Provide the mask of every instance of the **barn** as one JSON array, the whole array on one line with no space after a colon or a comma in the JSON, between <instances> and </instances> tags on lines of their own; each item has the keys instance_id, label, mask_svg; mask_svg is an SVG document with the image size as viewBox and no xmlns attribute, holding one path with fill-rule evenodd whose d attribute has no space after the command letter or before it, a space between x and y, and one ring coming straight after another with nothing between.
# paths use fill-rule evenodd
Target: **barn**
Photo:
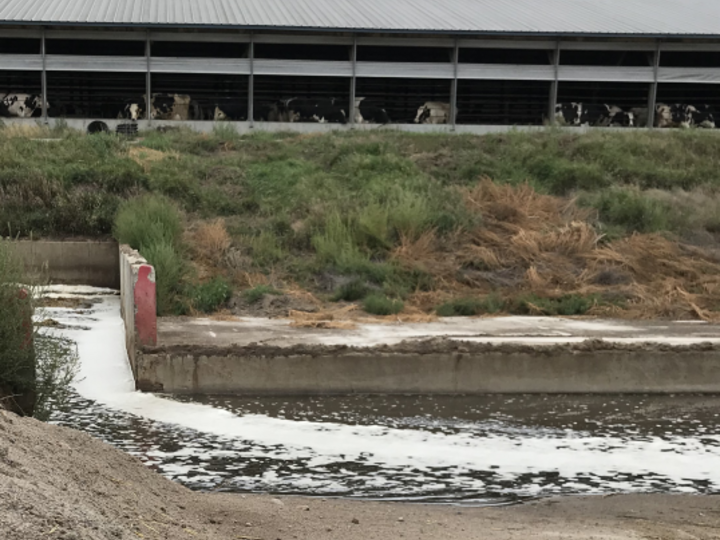
<instances>
[{"instance_id":1,"label":"barn","mask_svg":"<svg viewBox=\"0 0 720 540\"><path fill-rule=\"evenodd\" d=\"M54 123L60 119L75 127L86 127L92 120L103 120L113 129L129 103L144 104L144 95L190 96L195 108L186 121L197 129L210 130L218 121L217 109L234 110L223 119L234 122L237 130L262 129L373 129L380 123L403 129L480 132L545 125L554 119L557 103L610 104L624 110L655 110L657 104L682 104L713 111L720 107L720 1L706 0L316 0L0 0L0 92L4 96L21 95L40 96L30 118L6 120ZM296 98L331 102L342 110L347 120L336 124L305 116L290 123L268 115L266 109ZM438 124L418 123L419 109L427 102L443 104L449 112ZM360 100L386 111L388 122L367 123L357 113ZM136 115L140 128L173 122L156 117L152 104ZM639 120L635 114L635 125L653 127L655 114Z\"/></svg>"}]
</instances>

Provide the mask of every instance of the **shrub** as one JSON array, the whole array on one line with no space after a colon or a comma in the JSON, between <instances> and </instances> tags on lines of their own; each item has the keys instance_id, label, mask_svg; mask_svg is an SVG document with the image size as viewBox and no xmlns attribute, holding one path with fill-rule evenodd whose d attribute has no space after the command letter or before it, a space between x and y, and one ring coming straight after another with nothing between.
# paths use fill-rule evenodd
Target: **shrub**
<instances>
[{"instance_id":1,"label":"shrub","mask_svg":"<svg viewBox=\"0 0 720 540\"><path fill-rule=\"evenodd\" d=\"M78 358L75 345L69 341L44 332L30 321L34 310L34 293L38 288L28 287L21 296L18 283L28 283L28 276L24 275L22 266L12 252L12 243L0 239L0 409L3 405L20 414L32 415L41 420L47 420L53 410L64 407L71 394L71 384L78 372Z\"/></svg>"},{"instance_id":2,"label":"shrub","mask_svg":"<svg viewBox=\"0 0 720 540\"><path fill-rule=\"evenodd\" d=\"M156 277L157 312L161 315L182 314L184 310L182 299L182 283L186 273L186 264L174 245L169 240L159 239L148 245L143 245L141 253L155 269Z\"/></svg>"},{"instance_id":3,"label":"shrub","mask_svg":"<svg viewBox=\"0 0 720 540\"><path fill-rule=\"evenodd\" d=\"M378 293L374 293L367 296L364 300L363 305L363 309L368 313L382 316L396 314L400 312L404 309L404 303L399 300L393 300L384 295Z\"/></svg>"},{"instance_id":4,"label":"shrub","mask_svg":"<svg viewBox=\"0 0 720 540\"><path fill-rule=\"evenodd\" d=\"M596 296L584 296L573 294L563 296L556 298L545 298L534 295L529 295L518 299L513 307L513 311L521 314L537 314L538 309L543 315L560 315L565 316L580 315L584 314L597 304L598 300Z\"/></svg>"},{"instance_id":5,"label":"shrub","mask_svg":"<svg viewBox=\"0 0 720 540\"><path fill-rule=\"evenodd\" d=\"M47 421L54 410L62 409L66 406L73 394L71 384L79 372L79 358L76 344L68 339L50 335L37 333L35 338L36 362L36 388L37 394L35 406L34 417L43 421Z\"/></svg>"},{"instance_id":6,"label":"shrub","mask_svg":"<svg viewBox=\"0 0 720 540\"><path fill-rule=\"evenodd\" d=\"M266 295L281 295L282 293L276 289L268 285L260 285L254 288L244 291L243 295L248 303L256 303Z\"/></svg>"},{"instance_id":7,"label":"shrub","mask_svg":"<svg viewBox=\"0 0 720 540\"><path fill-rule=\"evenodd\" d=\"M179 246L182 232L182 225L180 215L174 203L169 199L160 195L151 194L137 197L124 202L119 209L115 221L114 236L121 243L128 244L135 249L142 251L144 247L156 244L163 244L174 248Z\"/></svg>"},{"instance_id":8,"label":"shrub","mask_svg":"<svg viewBox=\"0 0 720 540\"><path fill-rule=\"evenodd\" d=\"M23 270L19 261L12 252L12 244L8 241L0 239L0 399L7 400L7 407L20 414L32 415L35 403L35 353L32 340L33 332L31 319L33 310L31 297L27 291L21 293L20 283L24 282Z\"/></svg>"},{"instance_id":9,"label":"shrub","mask_svg":"<svg viewBox=\"0 0 720 540\"><path fill-rule=\"evenodd\" d=\"M243 241L250 247L253 263L257 266L263 266L270 265L282 260L288 254L278 242L277 237L271 232L267 231L263 231L258 235L244 238Z\"/></svg>"},{"instance_id":10,"label":"shrub","mask_svg":"<svg viewBox=\"0 0 720 540\"><path fill-rule=\"evenodd\" d=\"M364 280L358 279L355 279L343 285L336 290L331 300L335 302L342 301L354 302L365 298L370 293L370 289L367 285Z\"/></svg>"},{"instance_id":11,"label":"shrub","mask_svg":"<svg viewBox=\"0 0 720 540\"><path fill-rule=\"evenodd\" d=\"M222 278L216 278L211 281L206 283L193 286L189 296L192 304L195 309L204 313L211 313L216 311L230 299L232 292L230 285Z\"/></svg>"},{"instance_id":12,"label":"shrub","mask_svg":"<svg viewBox=\"0 0 720 540\"><path fill-rule=\"evenodd\" d=\"M672 207L659 200L651 198L638 190L630 188L613 188L600 193L582 198L581 202L597 209L601 222L607 225L621 226L629 232L638 232L649 233L670 230L671 226L670 218Z\"/></svg>"},{"instance_id":13,"label":"shrub","mask_svg":"<svg viewBox=\"0 0 720 540\"><path fill-rule=\"evenodd\" d=\"M441 305L436 309L436 313L441 317L464 316L474 316L486 313L491 314L501 312L505 307L505 303L498 295L489 295L483 299L469 298L463 298L454 300Z\"/></svg>"}]
</instances>

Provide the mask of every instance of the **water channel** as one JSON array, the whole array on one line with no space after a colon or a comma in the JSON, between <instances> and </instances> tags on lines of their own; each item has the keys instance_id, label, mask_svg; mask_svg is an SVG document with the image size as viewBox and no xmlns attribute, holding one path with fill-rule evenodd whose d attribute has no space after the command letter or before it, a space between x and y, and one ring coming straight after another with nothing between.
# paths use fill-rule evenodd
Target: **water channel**
<instances>
[{"instance_id":1,"label":"water channel","mask_svg":"<svg viewBox=\"0 0 720 540\"><path fill-rule=\"evenodd\" d=\"M705 396L362 396L287 398L247 398L220 396L159 396L135 392L125 353L118 297L99 290L58 289L55 294L89 299L90 304L73 309L49 307L44 315L63 325L55 331L77 342L82 368L71 407L55 416L53 422L80 429L134 455L159 472L194 489L239 492L262 492L469 504L496 504L561 493L671 492L720 493L720 398Z\"/></svg>"}]
</instances>

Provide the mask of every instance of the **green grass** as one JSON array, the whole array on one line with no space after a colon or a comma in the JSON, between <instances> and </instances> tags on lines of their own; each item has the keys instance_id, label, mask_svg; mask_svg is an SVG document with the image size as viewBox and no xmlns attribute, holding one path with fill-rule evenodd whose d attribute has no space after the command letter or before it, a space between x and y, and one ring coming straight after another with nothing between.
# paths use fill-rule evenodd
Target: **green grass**
<instances>
[{"instance_id":1,"label":"green grass","mask_svg":"<svg viewBox=\"0 0 720 540\"><path fill-rule=\"evenodd\" d=\"M230 298L232 294L232 289L225 279L221 278L215 278L212 281L192 286L189 292L189 296L193 306L196 310L205 313L211 313L216 311L222 307Z\"/></svg>"},{"instance_id":2,"label":"green grass","mask_svg":"<svg viewBox=\"0 0 720 540\"><path fill-rule=\"evenodd\" d=\"M442 317L465 316L474 316L482 314L491 314L498 313L506 309L506 305L502 298L496 295L489 295L483 299L475 298L462 298L450 301L437 307L436 310L437 315Z\"/></svg>"},{"instance_id":3,"label":"green grass","mask_svg":"<svg viewBox=\"0 0 720 540\"><path fill-rule=\"evenodd\" d=\"M341 301L354 302L364 299L371 291L371 289L364 280L358 279L353 279L353 280L339 287L332 296L332 301L337 302Z\"/></svg>"},{"instance_id":4,"label":"green grass","mask_svg":"<svg viewBox=\"0 0 720 540\"><path fill-rule=\"evenodd\" d=\"M181 129L166 133L146 132L135 145L112 135L85 136L64 128L56 131L61 140L43 143L11 135L9 129L0 129L0 235L115 237L136 247L164 268L162 309L180 313L192 304L189 284L194 282L180 236L185 220L225 217L238 261L250 261L241 271L271 273L310 288L319 274L330 273L356 278L391 298L403 300L416 291L433 288L431 273L421 265L401 266L392 256L400 244L432 232L441 244L458 231L483 222L463 204L461 190L487 176L499 183L529 183L541 193L579 197L580 203L596 210L601 228L608 238L639 232L681 232L698 229L720 231L720 135L700 130L657 133L624 130L583 133L550 129L532 133L512 132L485 136L405 133L389 131L341 132L309 137L288 133L240 135L224 124L208 135ZM441 308L443 313L491 312L498 307L459 300ZM166 153L163 159L142 160L142 148ZM140 148L141 165L130 158L130 150Z\"/></svg>"},{"instance_id":5,"label":"green grass","mask_svg":"<svg viewBox=\"0 0 720 540\"><path fill-rule=\"evenodd\" d=\"M256 303L261 300L264 296L269 295L281 295L282 293L273 287L268 285L260 285L245 291L244 290L243 295L246 301L251 304Z\"/></svg>"},{"instance_id":6,"label":"green grass","mask_svg":"<svg viewBox=\"0 0 720 540\"><path fill-rule=\"evenodd\" d=\"M390 315L400 313L404 308L404 303L399 300L393 300L384 295L377 293L372 293L365 298L362 305L364 310L365 311L370 314L382 316Z\"/></svg>"}]
</instances>

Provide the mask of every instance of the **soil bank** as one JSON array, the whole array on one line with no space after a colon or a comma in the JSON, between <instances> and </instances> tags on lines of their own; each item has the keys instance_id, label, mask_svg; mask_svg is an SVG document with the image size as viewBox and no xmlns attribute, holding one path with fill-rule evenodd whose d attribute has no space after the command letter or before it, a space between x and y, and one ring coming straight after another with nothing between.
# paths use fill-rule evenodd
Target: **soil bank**
<instances>
[{"instance_id":1,"label":"soil bank","mask_svg":"<svg viewBox=\"0 0 720 540\"><path fill-rule=\"evenodd\" d=\"M542 500L524 505L496 508L474 508L393 503L205 493L193 492L156 474L138 460L78 431L45 424L0 411L0 537L7 540L64 539L209 539L274 540L309 539L316 540L425 539L525 539L529 538L618 539L622 538L711 539L720 538L720 496L624 495L604 497L571 497Z\"/></svg>"}]
</instances>

